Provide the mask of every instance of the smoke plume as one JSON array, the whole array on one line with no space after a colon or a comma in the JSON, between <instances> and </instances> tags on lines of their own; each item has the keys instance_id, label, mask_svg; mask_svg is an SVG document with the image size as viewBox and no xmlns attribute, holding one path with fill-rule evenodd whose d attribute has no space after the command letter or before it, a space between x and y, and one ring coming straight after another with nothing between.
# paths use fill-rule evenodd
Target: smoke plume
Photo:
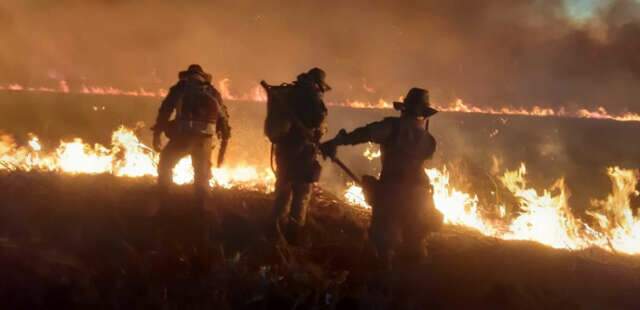
<instances>
[{"instance_id":1,"label":"smoke plume","mask_svg":"<svg viewBox=\"0 0 640 310\"><path fill-rule=\"evenodd\" d=\"M280 1L276 0L254 1L241 0L229 1L158 1L4 0L0 6L0 83L15 82L40 86L64 78L71 86L89 83L122 87L167 87L175 80L177 72L191 63L199 62L217 78L230 77L238 90L247 89L261 79L278 82L291 80L298 73L315 66L325 68L334 90L329 96L332 101L396 99L413 86L429 88L435 101L443 103L459 98L477 105L494 106L528 106L536 104L546 106L590 107L602 105L611 110L640 112L640 82L640 4L633 0L608 0L588 19L572 19L564 1L512 0L439 1L435 0L407 1Z\"/></svg>"}]
</instances>

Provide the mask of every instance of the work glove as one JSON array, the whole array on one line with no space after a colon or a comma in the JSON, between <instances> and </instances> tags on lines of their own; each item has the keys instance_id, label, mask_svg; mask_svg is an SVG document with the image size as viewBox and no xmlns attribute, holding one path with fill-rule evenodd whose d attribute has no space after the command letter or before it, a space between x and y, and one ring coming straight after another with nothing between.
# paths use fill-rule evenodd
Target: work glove
<instances>
[{"instance_id":1,"label":"work glove","mask_svg":"<svg viewBox=\"0 0 640 310\"><path fill-rule=\"evenodd\" d=\"M323 155L324 160L325 159L330 158L334 158L337 154L337 148L338 146L343 144L344 137L348 135L345 129L341 129L336 136L332 139L320 145L320 150Z\"/></svg>"},{"instance_id":2,"label":"work glove","mask_svg":"<svg viewBox=\"0 0 640 310\"><path fill-rule=\"evenodd\" d=\"M162 141L161 136L162 132L160 131L155 131L153 135L153 140L152 144L153 148L156 152L160 152L162 149Z\"/></svg>"},{"instance_id":3,"label":"work glove","mask_svg":"<svg viewBox=\"0 0 640 310\"><path fill-rule=\"evenodd\" d=\"M333 141L335 140L330 140L326 142L325 142L320 145L320 150L322 154L324 159L330 158L334 158L337 154L337 149L338 145Z\"/></svg>"}]
</instances>

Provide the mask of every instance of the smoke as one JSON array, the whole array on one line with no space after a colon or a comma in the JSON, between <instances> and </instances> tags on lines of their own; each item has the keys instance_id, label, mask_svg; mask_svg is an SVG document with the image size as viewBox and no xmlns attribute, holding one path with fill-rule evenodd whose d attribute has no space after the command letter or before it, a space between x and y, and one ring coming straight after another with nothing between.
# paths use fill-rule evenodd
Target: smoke
<instances>
[{"instance_id":1,"label":"smoke","mask_svg":"<svg viewBox=\"0 0 640 310\"><path fill-rule=\"evenodd\" d=\"M328 96L331 101L396 99L413 86L429 88L435 101L446 103L458 98L477 105L553 106L588 107L602 105L611 110L640 112L640 104L636 99L640 93L640 4L633 0L605 0L590 18L577 20L571 17L565 2L529 0L424 1L280 1L276 0L254 1L156 1L4 0L0 5L0 82L17 82L27 84L55 84L57 79L66 79L71 87L86 83L125 87L167 87L175 80L177 72L191 63L199 62L217 78L230 77L238 90L247 89L263 79L275 82L292 80L298 73L316 65L328 70L328 80L335 90Z\"/></svg>"}]
</instances>

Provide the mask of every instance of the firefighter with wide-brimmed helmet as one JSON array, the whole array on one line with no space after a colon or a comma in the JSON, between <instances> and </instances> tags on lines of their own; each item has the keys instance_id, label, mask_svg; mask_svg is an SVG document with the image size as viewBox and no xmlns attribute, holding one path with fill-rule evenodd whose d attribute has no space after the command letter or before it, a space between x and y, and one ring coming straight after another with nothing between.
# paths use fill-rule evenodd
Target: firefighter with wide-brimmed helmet
<instances>
[{"instance_id":1,"label":"firefighter with wide-brimmed helmet","mask_svg":"<svg viewBox=\"0 0 640 310\"><path fill-rule=\"evenodd\" d=\"M435 138L428 132L428 120L438 111L430 106L428 90L412 87L402 102L395 102L394 107L401 112L400 117L390 117L356 129L349 133L342 131L333 139L322 144L321 148L325 156L334 158L339 145L353 145L368 142L379 144L381 149L382 171L379 179L367 175L361 180L366 198L372 208L372 218L369 231L369 237L379 257L387 267L391 267L393 258L400 254L406 257L417 259L426 255L426 237L430 232L438 230L442 222L442 215L434 208L431 185L424 169L424 162L431 158L436 148Z\"/></svg>"}]
</instances>

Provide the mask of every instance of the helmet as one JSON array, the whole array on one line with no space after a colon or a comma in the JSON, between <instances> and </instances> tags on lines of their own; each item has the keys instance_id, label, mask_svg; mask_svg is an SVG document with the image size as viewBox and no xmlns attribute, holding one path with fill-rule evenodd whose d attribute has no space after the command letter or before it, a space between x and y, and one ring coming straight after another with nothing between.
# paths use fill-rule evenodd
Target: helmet
<instances>
[{"instance_id":1,"label":"helmet","mask_svg":"<svg viewBox=\"0 0 640 310\"><path fill-rule=\"evenodd\" d=\"M191 76L195 76L199 77L205 81L207 82L211 82L212 76L208 73L205 72L202 67L198 64L190 64L187 70L179 72L179 79L185 79Z\"/></svg>"},{"instance_id":2,"label":"helmet","mask_svg":"<svg viewBox=\"0 0 640 310\"><path fill-rule=\"evenodd\" d=\"M321 86L324 91L328 91L332 89L331 88L326 82L326 72L323 70L319 68L316 67L311 69L305 75L312 81L316 83Z\"/></svg>"},{"instance_id":3,"label":"helmet","mask_svg":"<svg viewBox=\"0 0 640 310\"><path fill-rule=\"evenodd\" d=\"M406 96L402 102L394 102L394 109L402 111L410 111L415 112L419 116L429 117L439 112L430 106L429 94L427 90L419 88L413 88L409 90Z\"/></svg>"}]
</instances>

